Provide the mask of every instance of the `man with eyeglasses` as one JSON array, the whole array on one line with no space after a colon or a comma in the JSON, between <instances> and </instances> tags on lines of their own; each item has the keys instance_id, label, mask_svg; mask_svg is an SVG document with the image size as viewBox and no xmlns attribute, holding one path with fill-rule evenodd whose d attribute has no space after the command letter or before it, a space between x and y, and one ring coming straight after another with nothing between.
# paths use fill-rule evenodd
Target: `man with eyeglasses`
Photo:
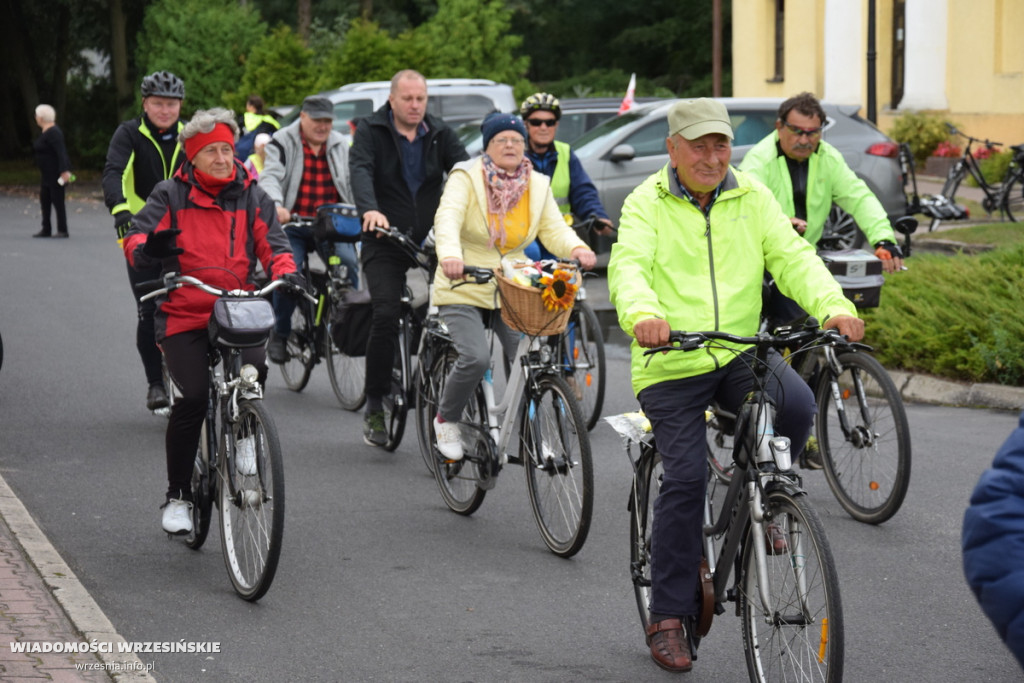
<instances>
[{"instance_id":1,"label":"man with eyeglasses","mask_svg":"<svg viewBox=\"0 0 1024 683\"><path fill-rule=\"evenodd\" d=\"M604 226L598 232L610 235L613 225L600 201L597 190L581 163L568 144L555 139L562 111L559 100L549 93L539 92L528 97L521 105L520 113L527 127L527 140L526 157L530 159L535 170L551 178L551 188L557 204L563 215L571 213L581 219L597 216L597 221Z\"/></svg>"},{"instance_id":2,"label":"man with eyeglasses","mask_svg":"<svg viewBox=\"0 0 1024 683\"><path fill-rule=\"evenodd\" d=\"M903 269L903 256L885 210L865 182L854 173L836 148L821 138L826 115L819 101L811 93L803 92L784 101L779 108L776 130L757 143L745 156L739 167L762 182L770 189L797 232L815 246L822 236L825 221L834 203L851 215L872 245L886 272L892 273ZM774 281L770 279L770 291L764 314L772 326L789 323L805 316L806 312L794 301L780 292ZM809 469L821 469L821 461L816 442L811 439L799 464Z\"/></svg>"}]
</instances>

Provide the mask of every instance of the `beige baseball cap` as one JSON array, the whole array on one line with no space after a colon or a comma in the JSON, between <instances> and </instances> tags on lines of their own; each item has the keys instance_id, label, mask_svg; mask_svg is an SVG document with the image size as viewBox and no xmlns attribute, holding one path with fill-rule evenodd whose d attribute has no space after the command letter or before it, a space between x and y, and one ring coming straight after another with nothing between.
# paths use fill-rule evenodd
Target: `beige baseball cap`
<instances>
[{"instance_id":1,"label":"beige baseball cap","mask_svg":"<svg viewBox=\"0 0 1024 683\"><path fill-rule=\"evenodd\" d=\"M725 135L731 140L734 136L729 115L725 106L719 101L708 98L698 98L698 99L682 101L672 105L668 113L669 135L678 134L688 140L693 140L708 134L717 133Z\"/></svg>"}]
</instances>

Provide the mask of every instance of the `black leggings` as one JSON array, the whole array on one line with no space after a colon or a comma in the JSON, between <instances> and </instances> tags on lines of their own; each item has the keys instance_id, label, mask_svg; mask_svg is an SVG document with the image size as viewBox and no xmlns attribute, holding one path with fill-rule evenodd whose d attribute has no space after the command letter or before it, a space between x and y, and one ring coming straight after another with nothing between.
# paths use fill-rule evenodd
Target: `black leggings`
<instances>
[{"instance_id":1,"label":"black leggings","mask_svg":"<svg viewBox=\"0 0 1024 683\"><path fill-rule=\"evenodd\" d=\"M132 287L132 292L137 302L138 320L136 334L136 343L138 352L144 366L146 377L149 385L162 384L162 371L160 351L156 343L154 315L156 310L156 299L151 299L144 302L138 301L141 295L133 289L137 284L148 281L158 279L162 276L162 268L158 265L152 268L137 270L127 263L128 276Z\"/></svg>"},{"instance_id":2,"label":"black leggings","mask_svg":"<svg viewBox=\"0 0 1024 683\"><path fill-rule=\"evenodd\" d=\"M203 329L184 332L165 338L161 344L169 372L180 394L172 407L165 438L168 482L167 498L191 499L190 484L194 461L208 404L209 370L209 343L207 330ZM242 350L242 362L254 365L259 371L261 383L266 381L267 371L264 346Z\"/></svg>"}]
</instances>

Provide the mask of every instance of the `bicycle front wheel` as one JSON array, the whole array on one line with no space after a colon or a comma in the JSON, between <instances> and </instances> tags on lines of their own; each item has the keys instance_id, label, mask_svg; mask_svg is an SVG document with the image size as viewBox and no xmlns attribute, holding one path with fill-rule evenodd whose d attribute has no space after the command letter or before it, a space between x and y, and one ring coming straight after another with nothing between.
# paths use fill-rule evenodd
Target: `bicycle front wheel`
<instances>
[{"instance_id":1,"label":"bicycle front wheel","mask_svg":"<svg viewBox=\"0 0 1024 683\"><path fill-rule=\"evenodd\" d=\"M408 410L408 396L406 390L406 376L410 363L408 348L408 321L400 327L398 343L395 350L395 357L391 373L391 391L384 397L382 402L385 415L385 427L387 438L383 446L385 451L393 452L400 444L404 434Z\"/></svg>"},{"instance_id":2,"label":"bicycle front wheel","mask_svg":"<svg viewBox=\"0 0 1024 683\"><path fill-rule=\"evenodd\" d=\"M280 367L286 386L291 390L298 392L303 390L308 383L315 360L316 351L312 342L312 332L306 312L308 305L306 301L300 301L296 306L292 315L292 329L285 343L287 359Z\"/></svg>"},{"instance_id":3,"label":"bicycle front wheel","mask_svg":"<svg viewBox=\"0 0 1024 683\"><path fill-rule=\"evenodd\" d=\"M441 354L432 360L428 359L426 353L422 358L418 356L417 361L420 365L414 384L415 388L417 434L421 456L429 472L433 473L440 455L434 446L433 420L437 413L441 383L450 370L456 356L453 350L442 350Z\"/></svg>"},{"instance_id":4,"label":"bicycle front wheel","mask_svg":"<svg viewBox=\"0 0 1024 683\"><path fill-rule=\"evenodd\" d=\"M606 371L604 339L598 319L592 308L584 301L578 301L575 306L571 327L562 335L565 340L564 347L568 350L572 381L571 386L580 402L582 416L588 430L592 430L600 418L605 392Z\"/></svg>"},{"instance_id":5,"label":"bicycle front wheel","mask_svg":"<svg viewBox=\"0 0 1024 683\"><path fill-rule=\"evenodd\" d=\"M854 518L864 523L879 524L891 518L900 508L908 490L911 470L911 448L909 427L903 403L898 391L885 369L871 355L852 352L838 355L843 371L837 378L826 369L822 372L817 392L817 433L826 479L842 507Z\"/></svg>"},{"instance_id":6,"label":"bicycle front wheel","mask_svg":"<svg viewBox=\"0 0 1024 683\"><path fill-rule=\"evenodd\" d=\"M1024 220L1024 174L1018 171L1008 179L1003 189L1001 208L1005 213L1009 221L1014 222Z\"/></svg>"},{"instance_id":7,"label":"bicycle front wheel","mask_svg":"<svg viewBox=\"0 0 1024 683\"><path fill-rule=\"evenodd\" d=\"M224 456L220 463L219 500L222 548L227 569L235 590L243 599L256 601L267 592L275 575L281 548L285 512L284 479L282 456L276 427L260 400L244 400L239 403L237 421L230 425L230 434L225 434L223 448Z\"/></svg>"},{"instance_id":8,"label":"bicycle front wheel","mask_svg":"<svg viewBox=\"0 0 1024 683\"><path fill-rule=\"evenodd\" d=\"M201 429L199 445L195 459L191 483L191 489L193 505L192 512L193 531L186 536L185 543L190 548L198 550L204 544L208 534L212 515L213 495L209 466L210 460L210 442L208 438L208 420L204 420Z\"/></svg>"},{"instance_id":9,"label":"bicycle front wheel","mask_svg":"<svg viewBox=\"0 0 1024 683\"><path fill-rule=\"evenodd\" d=\"M325 334L325 341L326 356L328 357L328 372L332 388L337 399L343 408L350 411L357 411L365 404L365 357L348 356L334 342L331 334Z\"/></svg>"},{"instance_id":10,"label":"bicycle front wheel","mask_svg":"<svg viewBox=\"0 0 1024 683\"><path fill-rule=\"evenodd\" d=\"M707 458L711 474L720 481L727 483L731 478L735 466L733 458L735 425L736 416L721 409L715 404L706 409L705 414L707 441Z\"/></svg>"},{"instance_id":11,"label":"bicycle front wheel","mask_svg":"<svg viewBox=\"0 0 1024 683\"><path fill-rule=\"evenodd\" d=\"M839 586L834 560L820 520L802 495L775 488L766 493L768 521L776 525L786 539L786 549L770 551L764 533L754 534L752 524L748 527L742 550L742 572L737 583L744 647L751 681L762 683L778 681L838 682L842 680L844 657L844 628ZM764 568L758 568L758 555L765 557Z\"/></svg>"},{"instance_id":12,"label":"bicycle front wheel","mask_svg":"<svg viewBox=\"0 0 1024 683\"><path fill-rule=\"evenodd\" d=\"M652 591L651 568L652 528L654 512L654 503L659 493L664 474L660 456L657 452L652 452L642 449L634 481L634 489L631 493L628 508L630 512L630 573L642 627L644 634L651 621L651 605Z\"/></svg>"},{"instance_id":13,"label":"bicycle front wheel","mask_svg":"<svg viewBox=\"0 0 1024 683\"><path fill-rule=\"evenodd\" d=\"M539 377L524 406L521 418L520 455L526 474L527 486L534 515L544 542L552 552L561 557L572 557L583 547L589 531L593 505L593 469L589 438L579 405L565 380L553 375Z\"/></svg>"}]
</instances>

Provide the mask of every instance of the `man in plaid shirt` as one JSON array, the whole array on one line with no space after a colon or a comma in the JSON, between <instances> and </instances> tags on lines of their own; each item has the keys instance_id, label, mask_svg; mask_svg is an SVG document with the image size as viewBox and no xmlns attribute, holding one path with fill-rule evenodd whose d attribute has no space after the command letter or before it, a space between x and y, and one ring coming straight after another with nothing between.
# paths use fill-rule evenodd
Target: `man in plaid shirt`
<instances>
[{"instance_id":1,"label":"man in plaid shirt","mask_svg":"<svg viewBox=\"0 0 1024 683\"><path fill-rule=\"evenodd\" d=\"M327 97L311 96L304 100L299 118L296 122L278 131L267 145L265 165L258 183L275 202L279 222L288 223L293 215L314 217L319 206L332 203L353 203L348 170L349 138L333 130L333 105ZM285 342L291 331L291 319L295 304L294 298L275 293L274 303L277 325L267 347L268 358L275 363L284 363L287 359ZM291 226L286 230L297 267L301 273L308 251L314 247L312 228L308 226ZM340 243L336 245L337 253L348 270L353 286L357 286L357 261L354 245Z\"/></svg>"}]
</instances>

